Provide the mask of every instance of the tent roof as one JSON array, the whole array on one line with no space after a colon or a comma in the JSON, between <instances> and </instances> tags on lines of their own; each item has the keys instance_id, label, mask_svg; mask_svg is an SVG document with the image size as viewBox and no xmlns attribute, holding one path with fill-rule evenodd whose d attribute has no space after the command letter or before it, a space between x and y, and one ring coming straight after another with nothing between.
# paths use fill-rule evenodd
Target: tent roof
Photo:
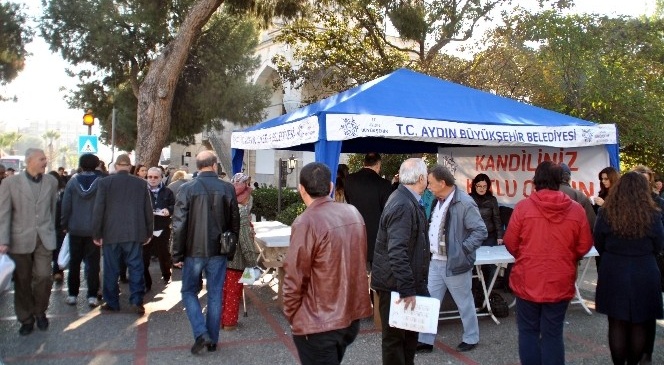
<instances>
[{"instance_id":1,"label":"tent roof","mask_svg":"<svg viewBox=\"0 0 664 365\"><path fill-rule=\"evenodd\" d=\"M387 75L278 117L242 130L250 131L263 129L294 122L313 115L325 114L361 114L404 117L431 120L439 120L488 125L533 126L594 126L594 123L485 92L422 74L406 69L399 69Z\"/></svg>"}]
</instances>

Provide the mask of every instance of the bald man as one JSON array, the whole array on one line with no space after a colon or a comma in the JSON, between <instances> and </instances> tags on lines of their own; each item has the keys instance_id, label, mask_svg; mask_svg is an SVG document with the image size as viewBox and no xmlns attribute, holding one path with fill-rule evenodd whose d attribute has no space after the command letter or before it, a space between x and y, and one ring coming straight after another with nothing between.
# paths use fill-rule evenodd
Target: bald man
<instances>
[{"instance_id":1,"label":"bald man","mask_svg":"<svg viewBox=\"0 0 664 365\"><path fill-rule=\"evenodd\" d=\"M228 256L220 254L220 237L223 233L231 231L237 238L240 230L240 217L238 205L233 185L220 179L217 174L217 156L212 151L203 151L196 156L196 163L199 173L195 179L182 185L176 197L175 209L172 221L173 234L172 257L174 266L182 268L182 298L195 340L190 352L196 355L206 349L211 352L216 351L219 334L219 326L222 306L221 297L225 276ZM201 289L199 282L202 271L206 271L207 313L204 318L198 296Z\"/></svg>"}]
</instances>

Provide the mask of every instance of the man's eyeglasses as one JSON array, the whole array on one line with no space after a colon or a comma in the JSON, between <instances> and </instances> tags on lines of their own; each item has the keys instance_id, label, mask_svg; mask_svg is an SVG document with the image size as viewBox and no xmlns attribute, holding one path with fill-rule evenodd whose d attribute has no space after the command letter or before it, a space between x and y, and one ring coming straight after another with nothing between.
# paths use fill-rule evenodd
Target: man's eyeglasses
<instances>
[{"instance_id":1,"label":"man's eyeglasses","mask_svg":"<svg viewBox=\"0 0 664 365\"><path fill-rule=\"evenodd\" d=\"M476 189L487 189L488 185L486 184L477 184L475 185Z\"/></svg>"},{"instance_id":2,"label":"man's eyeglasses","mask_svg":"<svg viewBox=\"0 0 664 365\"><path fill-rule=\"evenodd\" d=\"M162 177L159 176L147 176L148 179L158 179Z\"/></svg>"}]
</instances>

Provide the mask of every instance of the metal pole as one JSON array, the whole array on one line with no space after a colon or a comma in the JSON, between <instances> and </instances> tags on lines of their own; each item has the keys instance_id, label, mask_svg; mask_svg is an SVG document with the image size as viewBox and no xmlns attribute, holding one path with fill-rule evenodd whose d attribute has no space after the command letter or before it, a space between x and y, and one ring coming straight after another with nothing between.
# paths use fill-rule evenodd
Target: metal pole
<instances>
[{"instance_id":1,"label":"metal pole","mask_svg":"<svg viewBox=\"0 0 664 365\"><path fill-rule=\"evenodd\" d=\"M111 138L111 144L112 152L111 161L114 161L115 140L115 136L116 116L116 111L115 107L113 107L112 112L112 119Z\"/></svg>"},{"instance_id":2,"label":"metal pole","mask_svg":"<svg viewBox=\"0 0 664 365\"><path fill-rule=\"evenodd\" d=\"M88 135L92 135L92 127L90 124L88 127Z\"/></svg>"},{"instance_id":3,"label":"metal pole","mask_svg":"<svg viewBox=\"0 0 664 365\"><path fill-rule=\"evenodd\" d=\"M277 211L279 215L281 211L281 203L282 191L281 193L282 185L282 160L280 157L279 161L278 170L278 204Z\"/></svg>"}]
</instances>

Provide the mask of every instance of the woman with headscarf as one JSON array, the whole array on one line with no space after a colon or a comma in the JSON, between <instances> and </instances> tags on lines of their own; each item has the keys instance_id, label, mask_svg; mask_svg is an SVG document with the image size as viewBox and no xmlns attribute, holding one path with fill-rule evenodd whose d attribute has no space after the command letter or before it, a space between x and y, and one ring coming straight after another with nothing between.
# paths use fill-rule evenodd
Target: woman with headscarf
<instances>
[{"instance_id":1,"label":"woman with headscarf","mask_svg":"<svg viewBox=\"0 0 664 365\"><path fill-rule=\"evenodd\" d=\"M596 295L596 311L608 316L608 336L611 355L614 364L637 364L648 351L653 338L650 333L654 329L655 321L664 317L661 292L660 274L655 257L662 249L662 242L664 238L664 226L661 219L661 210L653 198L650 183L638 172L629 172L621 177L611 190L597 217L594 233L595 244L602 257L602 262L599 268Z\"/></svg>"},{"instance_id":2,"label":"woman with headscarf","mask_svg":"<svg viewBox=\"0 0 664 365\"><path fill-rule=\"evenodd\" d=\"M233 259L227 263L226 277L224 284L222 295L222 312L221 325L224 330L236 330L238 322L239 304L241 299L243 286L239 281L245 268L254 266L259 254L254 243L254 238L255 234L251 222L251 209L253 202L252 191L250 177L242 173L236 173L231 180L235 190L240 213L240 233L238 239L238 244L237 251Z\"/></svg>"}]
</instances>

